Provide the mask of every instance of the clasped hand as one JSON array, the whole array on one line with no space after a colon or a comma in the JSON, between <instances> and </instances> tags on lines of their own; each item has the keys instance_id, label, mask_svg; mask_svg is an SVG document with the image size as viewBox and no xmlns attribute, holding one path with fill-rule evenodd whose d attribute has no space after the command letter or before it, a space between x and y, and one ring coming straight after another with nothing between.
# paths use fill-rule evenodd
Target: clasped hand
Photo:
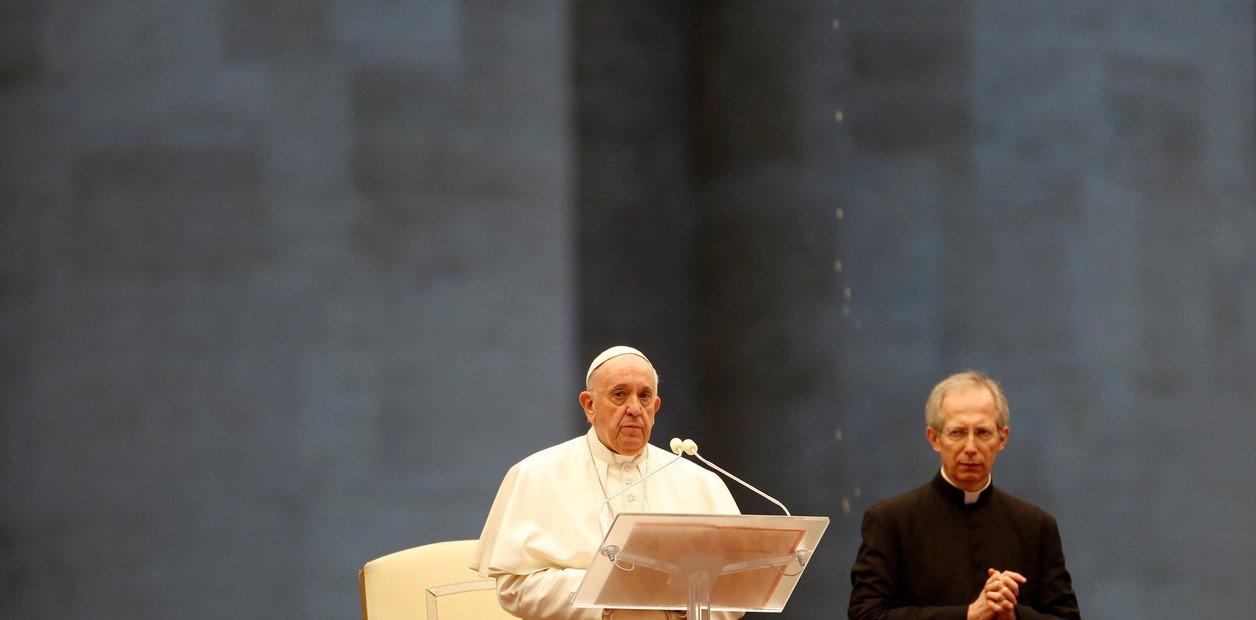
<instances>
[{"instance_id":1,"label":"clasped hand","mask_svg":"<svg viewBox=\"0 0 1256 620\"><path fill-rule=\"evenodd\" d=\"M1028 580L1022 575L1013 571L999 571L992 568L988 570L988 579L975 600L969 606L967 616L969 620L1009 620L1016 618L1015 609L1020 586Z\"/></svg>"}]
</instances>

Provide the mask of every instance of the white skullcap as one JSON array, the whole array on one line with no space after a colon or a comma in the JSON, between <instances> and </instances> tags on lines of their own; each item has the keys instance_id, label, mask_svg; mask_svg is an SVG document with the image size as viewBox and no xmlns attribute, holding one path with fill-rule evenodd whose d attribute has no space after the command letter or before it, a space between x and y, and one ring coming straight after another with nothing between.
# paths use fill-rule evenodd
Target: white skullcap
<instances>
[{"instance_id":1,"label":"white skullcap","mask_svg":"<svg viewBox=\"0 0 1256 620\"><path fill-rule=\"evenodd\" d=\"M643 353L636 349L631 347L621 345L617 345L607 349L594 358L586 373L586 384L590 380L592 373L600 366L611 359L623 355L635 355L650 363L648 359Z\"/></svg>"}]
</instances>

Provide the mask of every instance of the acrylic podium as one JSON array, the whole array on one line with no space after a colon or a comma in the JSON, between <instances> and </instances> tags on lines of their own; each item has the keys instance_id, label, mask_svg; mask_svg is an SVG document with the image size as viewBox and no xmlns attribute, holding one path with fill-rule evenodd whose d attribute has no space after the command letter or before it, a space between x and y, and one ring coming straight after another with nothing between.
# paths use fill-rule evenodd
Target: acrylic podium
<instances>
[{"instance_id":1,"label":"acrylic podium","mask_svg":"<svg viewBox=\"0 0 1256 620\"><path fill-rule=\"evenodd\" d=\"M700 515L641 513L619 513L604 539L573 600L573 607L687 611L691 620L704 620L710 611L782 612L830 520L826 517L738 515Z\"/></svg>"}]
</instances>

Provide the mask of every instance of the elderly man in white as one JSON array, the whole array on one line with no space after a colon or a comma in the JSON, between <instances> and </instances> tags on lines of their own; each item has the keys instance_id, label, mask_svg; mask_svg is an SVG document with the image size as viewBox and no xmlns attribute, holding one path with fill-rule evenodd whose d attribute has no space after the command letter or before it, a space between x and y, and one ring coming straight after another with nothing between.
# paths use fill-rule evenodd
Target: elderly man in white
<instances>
[{"instance_id":1,"label":"elderly man in white","mask_svg":"<svg viewBox=\"0 0 1256 620\"><path fill-rule=\"evenodd\" d=\"M579 394L579 402L591 427L585 434L527 457L508 471L495 498L470 567L496 579L499 602L511 615L530 620L576 620L683 617L675 612L577 609L570 604L614 514L627 512L740 514L725 484L715 474L687 461L678 462L611 500L604 509L607 498L664 464L671 453L649 444L650 433L662 401L658 394L658 375L644 353L627 346L615 346L595 357L586 374L586 389ZM741 615L715 612L711 617L733 619Z\"/></svg>"}]
</instances>

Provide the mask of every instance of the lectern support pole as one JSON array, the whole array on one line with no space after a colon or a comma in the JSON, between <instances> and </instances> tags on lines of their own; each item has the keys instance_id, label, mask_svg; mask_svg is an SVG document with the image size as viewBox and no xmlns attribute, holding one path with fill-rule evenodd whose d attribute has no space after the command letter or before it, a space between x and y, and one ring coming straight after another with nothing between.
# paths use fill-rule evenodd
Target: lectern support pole
<instances>
[{"instance_id":1,"label":"lectern support pole","mask_svg":"<svg viewBox=\"0 0 1256 620\"><path fill-rule=\"evenodd\" d=\"M691 572L687 577L687 618L699 620L710 620L710 575L704 571Z\"/></svg>"}]
</instances>

